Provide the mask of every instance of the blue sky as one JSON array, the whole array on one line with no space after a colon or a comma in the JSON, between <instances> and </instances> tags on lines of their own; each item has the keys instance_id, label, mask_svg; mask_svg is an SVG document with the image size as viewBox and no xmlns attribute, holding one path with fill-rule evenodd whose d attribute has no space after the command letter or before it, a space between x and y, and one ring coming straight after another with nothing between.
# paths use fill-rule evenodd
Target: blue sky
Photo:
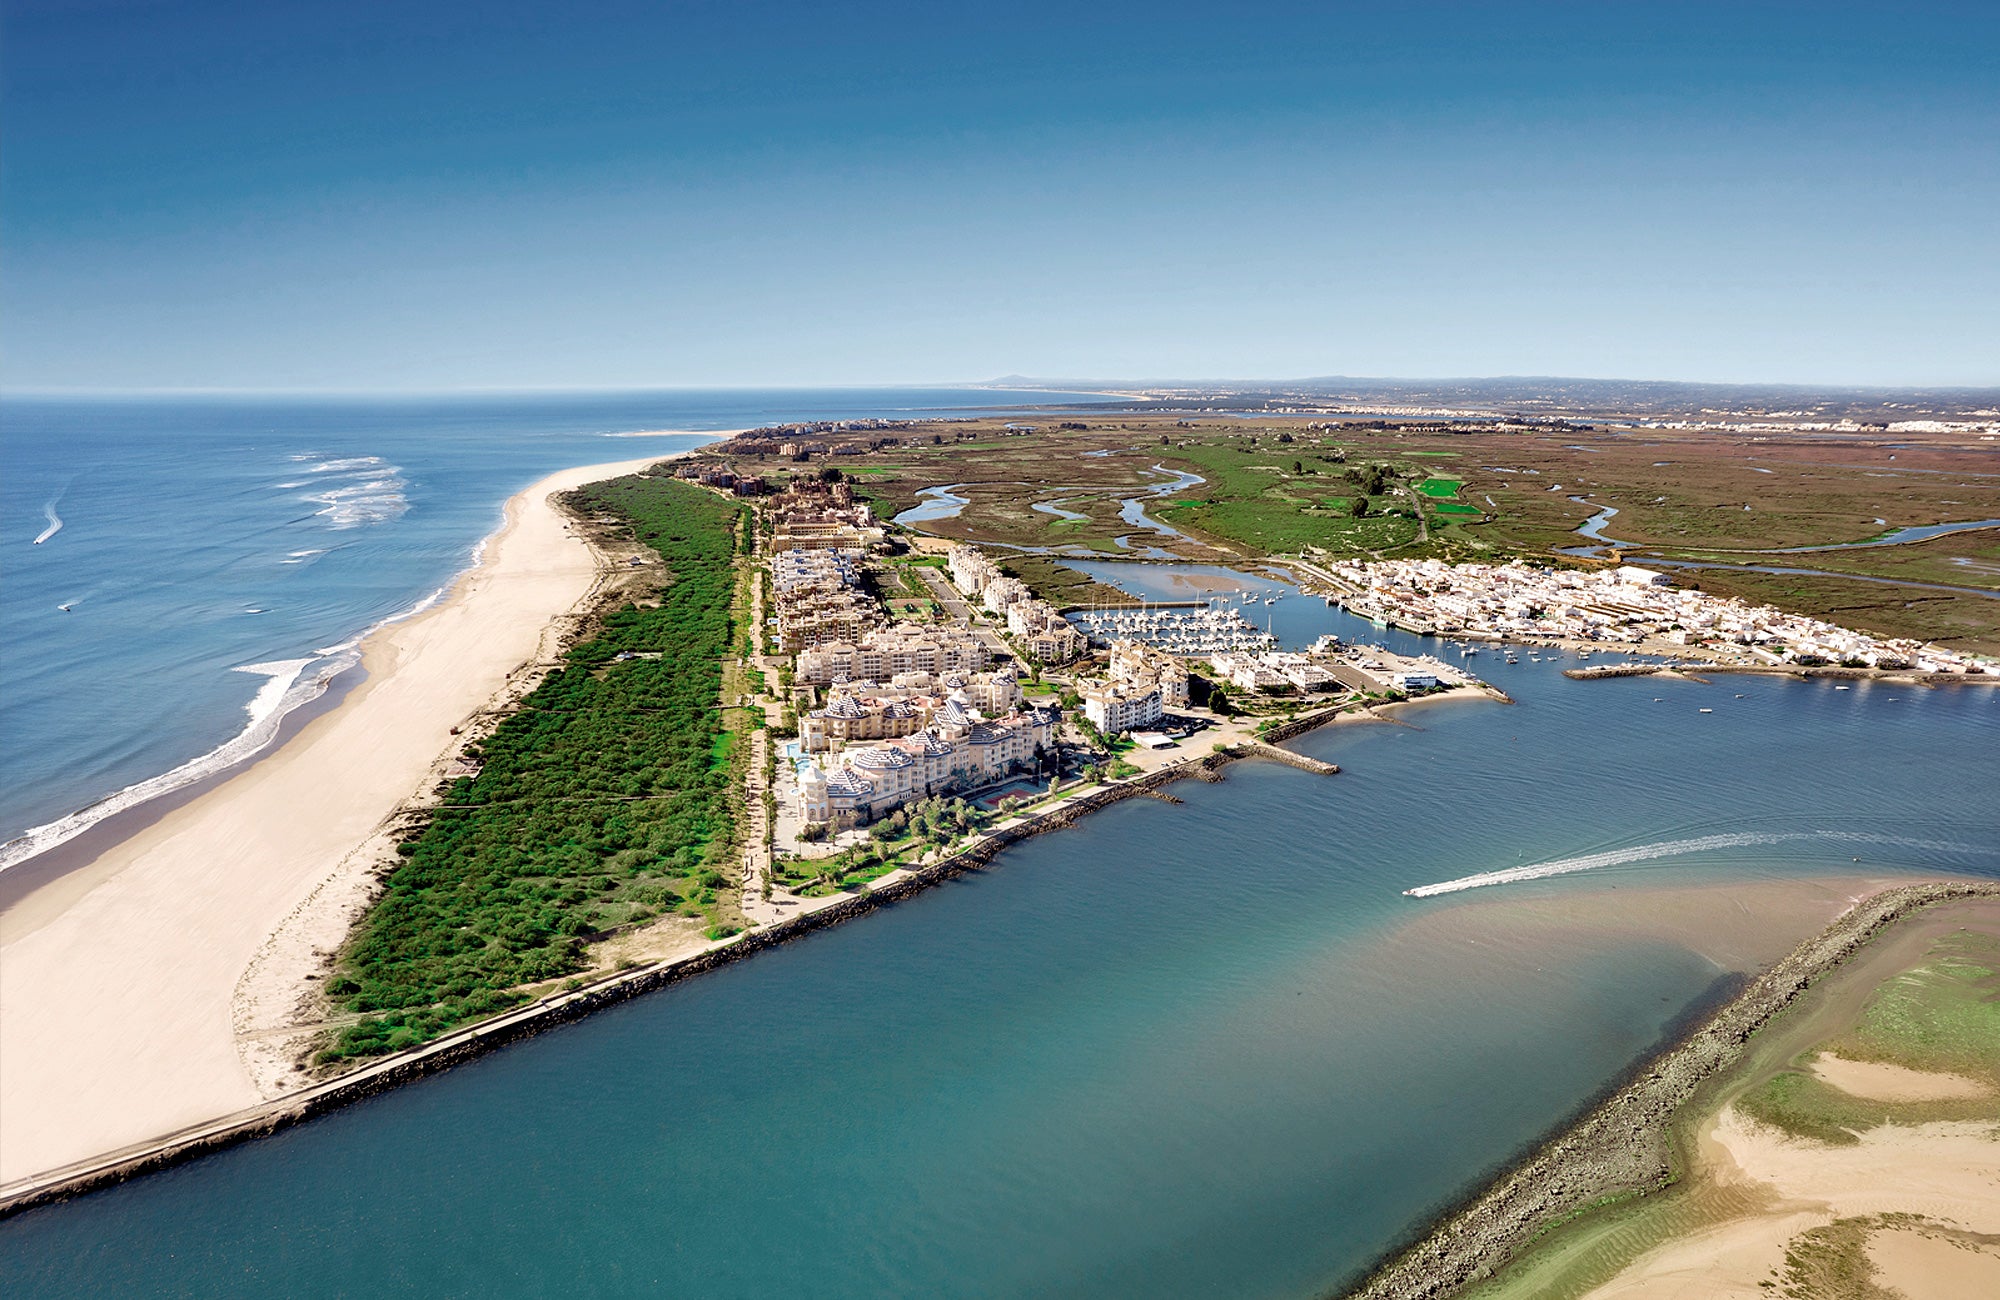
<instances>
[{"instance_id":1,"label":"blue sky","mask_svg":"<svg viewBox=\"0 0 2000 1300\"><path fill-rule=\"evenodd\" d=\"M1085 4L293 3L4 0L0 64L0 361L7 386L409 388L874 383L1041 376L1216 378L1537 374L1821 383L2000 383L2000 4Z\"/></svg>"}]
</instances>

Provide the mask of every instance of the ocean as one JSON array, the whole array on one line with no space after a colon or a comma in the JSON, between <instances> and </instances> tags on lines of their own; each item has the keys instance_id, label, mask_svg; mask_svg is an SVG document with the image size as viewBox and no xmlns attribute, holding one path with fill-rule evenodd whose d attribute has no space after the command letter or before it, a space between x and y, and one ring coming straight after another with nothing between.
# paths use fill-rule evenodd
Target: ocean
<instances>
[{"instance_id":1,"label":"ocean","mask_svg":"<svg viewBox=\"0 0 2000 1300\"><path fill-rule=\"evenodd\" d=\"M969 412L1008 403L1092 401L1088 396L943 389L859 389L447 396L423 398L156 397L0 400L0 634L7 656L0 690L0 868L14 864L118 809L196 781L255 753L276 736L280 722L356 661L355 647L368 629L421 608L471 563L510 495L557 468L680 451L705 439L619 437L657 429L722 430L795 420Z\"/></svg>"},{"instance_id":2,"label":"ocean","mask_svg":"<svg viewBox=\"0 0 2000 1300\"><path fill-rule=\"evenodd\" d=\"M1524 653L1512 666L1491 649L1468 662L1517 701L1430 704L1389 723L1327 727L1293 743L1345 769L1333 779L1256 761L1173 787L1181 805L1133 799L1007 851L989 867L907 901L263 1140L0 1224L0 1269L11 1297L152 1296L907 1295L1312 1296L1338 1286L1599 1092L1732 988L1778 894L1922 872L2000 876L2000 691L1746 678L1573 681ZM9 816L28 826L227 743L271 674L235 670L319 655L422 600L464 566L506 495L553 467L632 454L608 433L829 412L791 394L739 396L405 403L8 404L6 707ZM1256 611L1288 645L1324 634L1455 656L1447 644L1375 628L1265 577L1231 578L1186 567L1091 564L1098 576L1157 599L1221 578L1281 597ZM1507 876L1424 898L1406 891ZM891 395L843 394L857 414Z\"/></svg>"},{"instance_id":3,"label":"ocean","mask_svg":"<svg viewBox=\"0 0 2000 1300\"><path fill-rule=\"evenodd\" d=\"M1326 727L1293 743L1345 769L1332 779L1257 761L1232 765L1222 783L1179 782L1180 806L1136 798L1008 850L988 868L896 905L258 1142L0 1224L0 1261L12 1296L719 1296L1317 1296L1338 1288L1733 990L1789 897L1816 890L1829 914L1864 877L2000 873L2000 691L1724 677L1711 684L1636 678L1576 682L1524 653L1510 666L1490 648L1471 662L1517 701L1429 704L1388 723ZM1295 645L1320 634L1456 655L1448 644L1378 629L1261 577L1275 631ZM1111 564L1094 571L1144 595L1182 594L1199 573ZM1404 891L1499 871L1518 877L1424 899Z\"/></svg>"}]
</instances>

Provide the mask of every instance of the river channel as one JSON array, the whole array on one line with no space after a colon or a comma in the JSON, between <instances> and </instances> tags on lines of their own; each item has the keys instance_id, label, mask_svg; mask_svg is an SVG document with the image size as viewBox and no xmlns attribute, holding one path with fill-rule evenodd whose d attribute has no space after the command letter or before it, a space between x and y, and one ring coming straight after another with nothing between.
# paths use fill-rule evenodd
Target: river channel
<instances>
[{"instance_id":1,"label":"river channel","mask_svg":"<svg viewBox=\"0 0 2000 1300\"><path fill-rule=\"evenodd\" d=\"M1565 680L1562 660L1507 664L1490 648L1464 661L1518 701L1429 704L1392 723L1332 726L1294 744L1345 769L1331 779L1260 761L1234 764L1221 784L1179 783L1180 806L1136 798L1008 851L989 868L911 900L256 1143L0 1224L0 1267L11 1300L109 1295L296 1296L1313 1296L1337 1287L1602 1089L1769 952L1772 932L1815 929L1798 900L1830 909L1870 878L1929 871L2000 876L2000 691L1758 678ZM1453 645L1372 627L1265 577L1245 581L1288 645L1325 633L1452 656ZM1403 890L1488 870L1581 859L1598 865L1551 879L1413 900ZM1153 600L1232 580L1186 567L1102 564L1093 571Z\"/></svg>"}]
</instances>

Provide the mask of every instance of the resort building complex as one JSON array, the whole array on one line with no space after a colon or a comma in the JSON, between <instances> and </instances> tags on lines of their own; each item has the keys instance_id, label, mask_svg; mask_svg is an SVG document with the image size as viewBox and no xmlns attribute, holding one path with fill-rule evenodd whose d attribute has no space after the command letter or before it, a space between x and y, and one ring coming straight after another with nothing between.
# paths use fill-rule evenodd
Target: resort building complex
<instances>
[{"instance_id":1,"label":"resort building complex","mask_svg":"<svg viewBox=\"0 0 2000 1300\"><path fill-rule=\"evenodd\" d=\"M947 566L952 582L969 598L977 597L988 611L1005 617L1007 630L1029 656L1046 665L1059 666L1073 661L1088 648L1088 639L1070 624L1054 605L1034 597L1026 584L1005 575L985 556L969 545L954 545L947 554Z\"/></svg>"},{"instance_id":2,"label":"resort building complex","mask_svg":"<svg viewBox=\"0 0 2000 1300\"><path fill-rule=\"evenodd\" d=\"M976 673L988 668L992 653L984 640L969 630L899 624L870 631L855 641L837 641L807 648L799 652L795 676L798 682L823 685L850 680L889 681L901 674L919 672L938 675Z\"/></svg>"},{"instance_id":3,"label":"resort building complex","mask_svg":"<svg viewBox=\"0 0 2000 1300\"><path fill-rule=\"evenodd\" d=\"M1054 742L1058 715L1054 711L1030 710L988 720L978 711L951 699L924 729L900 738L848 747L822 758L801 758L795 769L803 818L807 823L845 827L873 820L904 804L943 792L988 784L1035 764Z\"/></svg>"},{"instance_id":4,"label":"resort building complex","mask_svg":"<svg viewBox=\"0 0 2000 1300\"><path fill-rule=\"evenodd\" d=\"M1083 716L1106 737L1129 731L1150 727L1158 723L1164 713L1160 691L1157 686L1140 687L1136 685L1105 683L1086 688L1081 693Z\"/></svg>"},{"instance_id":5,"label":"resort building complex","mask_svg":"<svg viewBox=\"0 0 2000 1300\"><path fill-rule=\"evenodd\" d=\"M800 738L807 753L836 752L851 743L904 737L928 726L952 702L990 717L1010 714L1021 704L1022 691L1012 670L1004 668L994 672L967 676L949 674L942 677L925 672L901 673L886 686L867 681L845 681L829 688L827 705L800 717Z\"/></svg>"}]
</instances>

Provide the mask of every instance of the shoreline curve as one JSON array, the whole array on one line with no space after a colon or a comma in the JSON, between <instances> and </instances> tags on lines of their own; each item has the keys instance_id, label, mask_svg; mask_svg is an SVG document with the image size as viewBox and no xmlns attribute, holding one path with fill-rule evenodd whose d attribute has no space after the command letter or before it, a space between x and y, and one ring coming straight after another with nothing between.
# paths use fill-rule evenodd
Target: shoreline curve
<instances>
[{"instance_id":1,"label":"shoreline curve","mask_svg":"<svg viewBox=\"0 0 2000 1300\"><path fill-rule=\"evenodd\" d=\"M0 915L0 1185L10 1184L267 1102L239 1051L233 1013L239 983L263 946L323 884L345 872L451 748L450 730L538 673L570 616L590 601L604 573L597 554L550 495L668 460L656 455L558 471L507 500L503 524L482 543L479 562L456 577L441 600L411 617L381 625L360 645L363 676L334 706L190 798L132 823L132 832L17 898Z\"/></svg>"}]
</instances>

